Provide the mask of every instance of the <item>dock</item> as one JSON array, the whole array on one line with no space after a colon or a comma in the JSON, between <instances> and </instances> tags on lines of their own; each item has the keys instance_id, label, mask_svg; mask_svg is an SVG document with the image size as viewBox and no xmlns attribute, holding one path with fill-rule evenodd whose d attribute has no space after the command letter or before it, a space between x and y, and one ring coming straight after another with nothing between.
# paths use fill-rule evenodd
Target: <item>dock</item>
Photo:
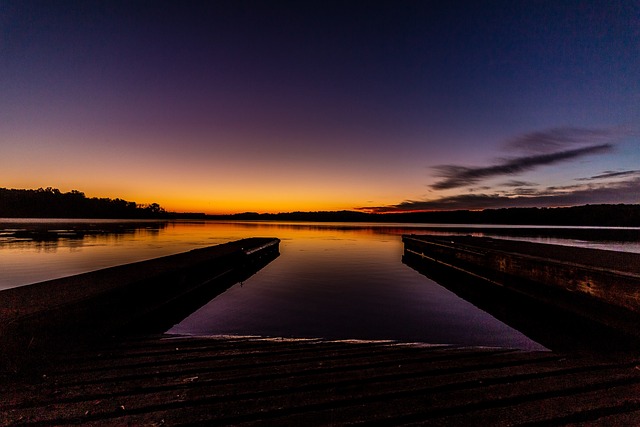
<instances>
[{"instance_id":1,"label":"dock","mask_svg":"<svg viewBox=\"0 0 640 427\"><path fill-rule=\"evenodd\" d=\"M279 238L250 238L186 252L99 270L72 276L14 288L0 292L0 371L19 370L21 365L46 363L46 355L73 346L101 340L107 336L129 334L136 331L162 332L230 286L248 277L279 255Z\"/></svg>"},{"instance_id":2,"label":"dock","mask_svg":"<svg viewBox=\"0 0 640 427\"><path fill-rule=\"evenodd\" d=\"M444 271L458 276L476 279L475 285L484 289L497 288L539 302L544 307L569 313L634 338L640 337L640 254L512 240L453 235L447 236L403 235L405 262L424 271Z\"/></svg>"}]
</instances>

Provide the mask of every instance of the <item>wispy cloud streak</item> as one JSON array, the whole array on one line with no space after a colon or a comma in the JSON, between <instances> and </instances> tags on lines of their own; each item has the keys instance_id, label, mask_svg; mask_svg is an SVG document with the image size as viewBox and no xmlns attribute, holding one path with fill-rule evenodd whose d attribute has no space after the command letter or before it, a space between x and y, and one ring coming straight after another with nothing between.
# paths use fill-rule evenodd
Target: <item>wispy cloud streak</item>
<instances>
[{"instance_id":1,"label":"wispy cloud streak","mask_svg":"<svg viewBox=\"0 0 640 427\"><path fill-rule=\"evenodd\" d=\"M613 149L613 144L606 143L575 149L551 153L508 159L499 164L485 167L467 167L452 165L444 165L435 167L439 172L439 176L445 178L431 186L434 190L442 190L456 188L474 184L481 180L497 176L515 174L533 169L540 166L549 165L589 155L607 152Z\"/></svg>"},{"instance_id":2,"label":"wispy cloud streak","mask_svg":"<svg viewBox=\"0 0 640 427\"><path fill-rule=\"evenodd\" d=\"M395 205L362 207L357 209L364 211L379 213L444 210L477 209L516 207L563 206L586 204L615 203L629 203L634 204L640 202L640 195L637 190L640 186L640 177L625 181L598 185L593 184L578 186L552 187L536 192L527 191L515 197L502 194L465 194L425 201L408 200Z\"/></svg>"},{"instance_id":3,"label":"wispy cloud streak","mask_svg":"<svg viewBox=\"0 0 640 427\"><path fill-rule=\"evenodd\" d=\"M631 176L640 174L640 170L631 170L627 171L606 171L598 175L586 178L578 178L577 181L588 181L604 179L617 178Z\"/></svg>"},{"instance_id":4,"label":"wispy cloud streak","mask_svg":"<svg viewBox=\"0 0 640 427\"><path fill-rule=\"evenodd\" d=\"M509 187L531 187L539 185L536 183L523 181L513 180L512 180L501 184L502 186Z\"/></svg>"},{"instance_id":5,"label":"wispy cloud streak","mask_svg":"<svg viewBox=\"0 0 640 427\"><path fill-rule=\"evenodd\" d=\"M407 200L399 204L384 206L371 206L356 208L363 211L383 213L390 212L474 209L512 207L564 206L593 203L640 203L640 170L614 171L609 170L587 178L577 178L568 185L558 185L541 188L537 183L514 179L506 180L496 185L476 184L481 181L497 177L514 175L544 166L573 161L586 156L603 154L613 150L617 139L630 134L630 130L618 129L595 129L563 127L524 134L505 143L503 148L508 151L520 153L513 158L499 159L489 166L470 167L457 165L442 165L434 168L440 180L429 186L433 190L445 190L467 187L467 191L463 194L435 197L430 200Z\"/></svg>"},{"instance_id":6,"label":"wispy cloud streak","mask_svg":"<svg viewBox=\"0 0 640 427\"><path fill-rule=\"evenodd\" d=\"M541 131L531 132L515 138L509 141L505 145L505 149L537 153L547 153L565 149L569 146L578 144L583 145L598 145L608 143L626 133L619 129L595 129L564 127L560 127Z\"/></svg>"}]
</instances>

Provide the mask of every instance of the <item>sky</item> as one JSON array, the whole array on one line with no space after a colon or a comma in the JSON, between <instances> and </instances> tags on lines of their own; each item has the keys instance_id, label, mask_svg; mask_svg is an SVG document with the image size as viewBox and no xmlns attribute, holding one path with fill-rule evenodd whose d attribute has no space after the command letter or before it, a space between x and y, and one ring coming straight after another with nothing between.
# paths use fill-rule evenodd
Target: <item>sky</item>
<instances>
[{"instance_id":1,"label":"sky","mask_svg":"<svg viewBox=\"0 0 640 427\"><path fill-rule=\"evenodd\" d=\"M213 213L351 210L387 212L539 206L567 206L594 203L640 203L640 1L318 1L0 1L0 187L77 189L90 197L117 197L140 203L158 203L169 211Z\"/></svg>"}]
</instances>

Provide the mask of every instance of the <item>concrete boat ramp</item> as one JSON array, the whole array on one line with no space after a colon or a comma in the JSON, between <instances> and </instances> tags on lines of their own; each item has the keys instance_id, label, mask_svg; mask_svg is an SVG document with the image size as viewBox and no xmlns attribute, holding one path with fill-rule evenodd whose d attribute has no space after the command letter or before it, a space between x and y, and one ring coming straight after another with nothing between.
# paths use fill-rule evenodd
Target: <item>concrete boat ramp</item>
<instances>
[{"instance_id":1,"label":"concrete boat ramp","mask_svg":"<svg viewBox=\"0 0 640 427\"><path fill-rule=\"evenodd\" d=\"M251 337L185 337L152 333L164 319L193 306L192 299L202 302L264 265L278 255L277 238L239 241L209 249L117 268L56 282L68 297L52 297L56 304L50 307L40 293L52 288L40 286L11 290L0 303L3 324L0 333L4 345L0 351L5 361L0 378L0 425L20 426L87 425L341 425L352 424L457 426L566 425L613 426L640 425L640 358L636 350L609 353L605 347L596 352L529 352L500 348L480 348L385 341L345 341ZM124 311L113 303L128 295L132 298ZM87 292L87 283L98 283L97 292ZM28 308L15 303L28 304L30 298L41 298ZM156 290L150 302L142 298L151 290ZM68 327L79 319L82 326ZM132 280L121 280L125 271ZM429 257L422 251L419 260Z\"/></svg>"},{"instance_id":2,"label":"concrete boat ramp","mask_svg":"<svg viewBox=\"0 0 640 427\"><path fill-rule=\"evenodd\" d=\"M3 383L0 421L2 425L208 425L289 425L294 426L360 424L407 425L595 425L599 426L636 425L640 419L640 362L633 359L613 359L559 355L551 352L525 352L493 348L469 348L386 342L373 342L244 338L199 338L161 336L116 341L88 351L78 351L60 358L57 366L30 379Z\"/></svg>"}]
</instances>

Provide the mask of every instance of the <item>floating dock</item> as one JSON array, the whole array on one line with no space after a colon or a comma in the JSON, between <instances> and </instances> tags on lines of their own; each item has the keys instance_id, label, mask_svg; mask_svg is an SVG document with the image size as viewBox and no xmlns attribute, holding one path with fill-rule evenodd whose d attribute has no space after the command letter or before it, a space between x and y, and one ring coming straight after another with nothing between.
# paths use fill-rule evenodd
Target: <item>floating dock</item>
<instances>
[{"instance_id":1,"label":"floating dock","mask_svg":"<svg viewBox=\"0 0 640 427\"><path fill-rule=\"evenodd\" d=\"M154 330L162 332L206 302L221 291L252 274L279 254L279 240L275 238L250 238L215 246L197 249L187 252L109 268L6 290L0 293L0 371L18 369L17 365L26 363L30 357L40 357L48 352L89 341L100 340L109 335L137 330Z\"/></svg>"},{"instance_id":2,"label":"floating dock","mask_svg":"<svg viewBox=\"0 0 640 427\"><path fill-rule=\"evenodd\" d=\"M566 311L636 338L640 336L640 254L510 240L455 235L445 236L404 235L403 240L405 247L404 256L414 265L422 265L424 269L442 269L478 279L478 283L503 289L538 301L552 308Z\"/></svg>"}]
</instances>

